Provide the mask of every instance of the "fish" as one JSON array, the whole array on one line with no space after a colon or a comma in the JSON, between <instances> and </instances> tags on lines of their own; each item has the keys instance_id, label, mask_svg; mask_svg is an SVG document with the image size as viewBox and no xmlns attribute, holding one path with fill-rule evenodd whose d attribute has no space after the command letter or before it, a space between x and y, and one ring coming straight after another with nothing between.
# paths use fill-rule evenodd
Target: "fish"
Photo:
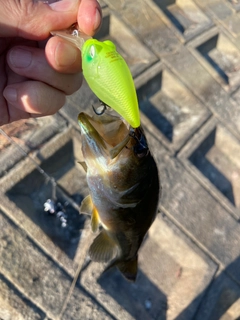
<instances>
[{"instance_id":1,"label":"fish","mask_svg":"<svg viewBox=\"0 0 240 320\"><path fill-rule=\"evenodd\" d=\"M91 116L83 112L78 115L78 122L81 128L83 161L81 163L86 172L86 177L90 194L83 199L80 209L80 213L91 215L91 228L93 232L100 231L90 246L88 254L93 261L103 263L108 263L106 270L116 266L126 279L135 282L138 268L138 251L151 225L156 217L160 195L160 181L156 163L149 149L142 126L135 128L130 127L123 119L110 112Z\"/></svg>"},{"instance_id":2,"label":"fish","mask_svg":"<svg viewBox=\"0 0 240 320\"><path fill-rule=\"evenodd\" d=\"M70 42L80 49L82 53L82 68L84 77L90 88L93 92L102 102L115 110L120 115L134 128L140 127L140 115L137 94L131 72L125 60L118 52L114 43L109 40L101 41L92 38L83 33L78 30L78 26L76 23L66 30L52 31L50 34L61 37Z\"/></svg>"}]
</instances>

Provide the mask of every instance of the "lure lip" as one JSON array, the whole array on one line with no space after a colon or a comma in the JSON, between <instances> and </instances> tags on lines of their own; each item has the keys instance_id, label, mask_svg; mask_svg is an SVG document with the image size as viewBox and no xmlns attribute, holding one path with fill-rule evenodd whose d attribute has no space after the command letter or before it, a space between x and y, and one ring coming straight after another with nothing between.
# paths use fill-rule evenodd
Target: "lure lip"
<instances>
[{"instance_id":1,"label":"lure lip","mask_svg":"<svg viewBox=\"0 0 240 320\"><path fill-rule=\"evenodd\" d=\"M85 34L77 29L77 25L75 22L70 28L62 30L53 31L49 32L54 36L58 36L70 42L75 45L75 46L81 50L86 40L91 39L92 39L92 37Z\"/></svg>"}]
</instances>

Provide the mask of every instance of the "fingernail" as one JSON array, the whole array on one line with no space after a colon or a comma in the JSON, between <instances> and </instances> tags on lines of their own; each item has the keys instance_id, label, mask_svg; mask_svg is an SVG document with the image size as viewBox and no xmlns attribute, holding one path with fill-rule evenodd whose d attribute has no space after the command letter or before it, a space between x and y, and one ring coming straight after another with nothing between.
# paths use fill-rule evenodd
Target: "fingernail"
<instances>
[{"instance_id":1,"label":"fingernail","mask_svg":"<svg viewBox=\"0 0 240 320\"><path fill-rule=\"evenodd\" d=\"M76 5L76 1L74 0L62 0L55 2L48 5L55 11L60 11L58 12L68 11L72 10Z\"/></svg>"},{"instance_id":2,"label":"fingernail","mask_svg":"<svg viewBox=\"0 0 240 320\"><path fill-rule=\"evenodd\" d=\"M13 102L12 103L17 101L17 93L16 89L9 87L8 87L4 90L3 94L6 100L8 100L9 102Z\"/></svg>"},{"instance_id":3,"label":"fingernail","mask_svg":"<svg viewBox=\"0 0 240 320\"><path fill-rule=\"evenodd\" d=\"M100 11L97 7L96 9L95 16L94 27L94 31L95 31L100 27L101 21L102 20L101 17L102 16Z\"/></svg>"},{"instance_id":4,"label":"fingernail","mask_svg":"<svg viewBox=\"0 0 240 320\"><path fill-rule=\"evenodd\" d=\"M16 49L12 49L9 56L10 62L14 67L20 68L24 68L28 67L31 63L32 59L32 53L29 51L23 49L17 48Z\"/></svg>"},{"instance_id":5,"label":"fingernail","mask_svg":"<svg viewBox=\"0 0 240 320\"><path fill-rule=\"evenodd\" d=\"M71 66L76 60L78 56L79 54L80 56L80 51L76 48L70 44L62 42L59 42L59 43L57 46L55 53L55 58L57 65L62 67Z\"/></svg>"}]
</instances>

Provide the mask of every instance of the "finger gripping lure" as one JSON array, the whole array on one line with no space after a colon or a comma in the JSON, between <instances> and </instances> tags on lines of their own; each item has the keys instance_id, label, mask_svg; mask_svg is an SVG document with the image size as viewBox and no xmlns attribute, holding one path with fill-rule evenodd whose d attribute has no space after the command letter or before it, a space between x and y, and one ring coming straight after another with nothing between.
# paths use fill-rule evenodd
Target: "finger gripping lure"
<instances>
[{"instance_id":1,"label":"finger gripping lure","mask_svg":"<svg viewBox=\"0 0 240 320\"><path fill-rule=\"evenodd\" d=\"M137 97L134 82L131 73L127 64L121 55L117 52L115 44L109 40L107 40L102 42L84 35L77 30L75 24L73 27L67 30L50 32L53 34L64 38L75 44L78 48L82 50L82 64L83 74L89 86L96 96L105 104L112 108L118 113L134 128L140 127L140 117Z\"/></svg>"},{"instance_id":2,"label":"finger gripping lure","mask_svg":"<svg viewBox=\"0 0 240 320\"><path fill-rule=\"evenodd\" d=\"M82 48L82 64L83 74L89 86L99 99L119 113L134 129L140 126L140 119L137 96L132 76L128 66L122 56L117 52L114 44L108 40L101 42L95 39L89 39L84 44Z\"/></svg>"}]
</instances>

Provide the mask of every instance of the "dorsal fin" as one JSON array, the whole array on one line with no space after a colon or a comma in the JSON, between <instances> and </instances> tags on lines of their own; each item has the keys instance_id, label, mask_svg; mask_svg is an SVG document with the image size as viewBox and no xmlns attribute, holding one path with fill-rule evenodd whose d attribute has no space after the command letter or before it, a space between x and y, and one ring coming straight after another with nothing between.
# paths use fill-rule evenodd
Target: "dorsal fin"
<instances>
[{"instance_id":1,"label":"dorsal fin","mask_svg":"<svg viewBox=\"0 0 240 320\"><path fill-rule=\"evenodd\" d=\"M115 239L111 238L105 230L102 230L100 234L96 237L91 245L89 250L89 254L90 258L94 261L101 262L107 262L115 258L119 253L119 249L117 243L113 240Z\"/></svg>"},{"instance_id":2,"label":"dorsal fin","mask_svg":"<svg viewBox=\"0 0 240 320\"><path fill-rule=\"evenodd\" d=\"M78 163L81 165L85 172L87 172L87 165L85 161L79 161Z\"/></svg>"}]
</instances>

